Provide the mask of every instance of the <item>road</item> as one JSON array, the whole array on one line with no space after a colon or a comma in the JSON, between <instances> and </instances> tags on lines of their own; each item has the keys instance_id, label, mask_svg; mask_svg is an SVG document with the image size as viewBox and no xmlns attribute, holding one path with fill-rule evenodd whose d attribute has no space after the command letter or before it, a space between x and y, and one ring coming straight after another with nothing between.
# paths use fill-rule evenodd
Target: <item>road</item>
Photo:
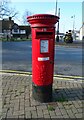
<instances>
[{"instance_id":1,"label":"road","mask_svg":"<svg viewBox=\"0 0 84 120\"><path fill-rule=\"evenodd\" d=\"M7 69L12 70L31 71L32 71L31 63L32 59L31 57L32 51L31 41L27 41L25 42L2 42L2 69L5 70ZM55 59L54 72L55 74L72 75L77 75L82 76L82 49L80 48L69 47L63 46L55 46Z\"/></svg>"}]
</instances>

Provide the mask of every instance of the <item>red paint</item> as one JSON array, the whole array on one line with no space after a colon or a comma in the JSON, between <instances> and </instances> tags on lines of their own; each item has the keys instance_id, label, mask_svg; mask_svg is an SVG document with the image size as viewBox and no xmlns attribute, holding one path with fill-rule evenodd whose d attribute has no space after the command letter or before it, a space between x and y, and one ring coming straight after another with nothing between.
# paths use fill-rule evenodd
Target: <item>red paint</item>
<instances>
[{"instance_id":1,"label":"red paint","mask_svg":"<svg viewBox=\"0 0 84 120\"><path fill-rule=\"evenodd\" d=\"M54 52L55 36L55 23L57 23L59 19L57 16L45 14L40 14L36 15L30 16L27 18L29 23L31 24L32 32L32 80L34 83L35 84L39 86L52 84L53 82L53 78L54 62ZM44 49L42 49L41 48L41 44L42 46L42 48L44 47ZM47 59L49 60L45 60L45 58ZM46 41L45 43L43 42ZM41 60L44 59L43 61ZM41 42L42 39L42 43ZM46 47L45 45L46 43ZM45 50L45 53L44 51Z\"/></svg>"}]
</instances>

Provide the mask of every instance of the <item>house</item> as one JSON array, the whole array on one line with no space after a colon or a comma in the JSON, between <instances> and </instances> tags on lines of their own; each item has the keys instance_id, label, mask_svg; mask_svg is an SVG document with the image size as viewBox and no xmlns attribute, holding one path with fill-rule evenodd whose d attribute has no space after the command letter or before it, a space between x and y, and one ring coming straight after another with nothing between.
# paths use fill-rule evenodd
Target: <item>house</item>
<instances>
[{"instance_id":1,"label":"house","mask_svg":"<svg viewBox=\"0 0 84 120\"><path fill-rule=\"evenodd\" d=\"M84 24L83 22L82 34L82 38L84 41Z\"/></svg>"},{"instance_id":2,"label":"house","mask_svg":"<svg viewBox=\"0 0 84 120\"><path fill-rule=\"evenodd\" d=\"M82 3L82 27L80 29L80 40L83 40L84 38L84 0Z\"/></svg>"},{"instance_id":3,"label":"house","mask_svg":"<svg viewBox=\"0 0 84 120\"><path fill-rule=\"evenodd\" d=\"M83 40L84 34L84 22L82 26L80 29L80 35L79 39L82 40Z\"/></svg>"},{"instance_id":4,"label":"house","mask_svg":"<svg viewBox=\"0 0 84 120\"><path fill-rule=\"evenodd\" d=\"M24 26L26 25L20 26L17 24L13 22L15 21L10 18L12 17L10 17L7 19L0 20L0 26L1 26L3 27L0 27L0 31L5 34L4 35L4 36L8 36L11 37L12 36L18 38L18 37L23 38L21 37L25 37L29 38L27 37L31 34L31 30L30 26Z\"/></svg>"},{"instance_id":5,"label":"house","mask_svg":"<svg viewBox=\"0 0 84 120\"><path fill-rule=\"evenodd\" d=\"M78 41L80 40L79 36L80 38L80 30L75 30L75 40L79 40Z\"/></svg>"},{"instance_id":6,"label":"house","mask_svg":"<svg viewBox=\"0 0 84 120\"><path fill-rule=\"evenodd\" d=\"M2 33L2 21L0 21L0 33Z\"/></svg>"}]
</instances>

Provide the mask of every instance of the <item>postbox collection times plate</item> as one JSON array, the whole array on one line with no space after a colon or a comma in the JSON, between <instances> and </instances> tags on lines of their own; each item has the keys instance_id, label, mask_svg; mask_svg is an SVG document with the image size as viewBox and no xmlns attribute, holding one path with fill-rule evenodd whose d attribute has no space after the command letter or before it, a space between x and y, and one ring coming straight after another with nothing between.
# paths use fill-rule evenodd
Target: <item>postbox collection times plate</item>
<instances>
[{"instance_id":1,"label":"postbox collection times plate","mask_svg":"<svg viewBox=\"0 0 84 120\"><path fill-rule=\"evenodd\" d=\"M40 40L40 52L43 53L48 53L49 51L49 44L48 40Z\"/></svg>"}]
</instances>

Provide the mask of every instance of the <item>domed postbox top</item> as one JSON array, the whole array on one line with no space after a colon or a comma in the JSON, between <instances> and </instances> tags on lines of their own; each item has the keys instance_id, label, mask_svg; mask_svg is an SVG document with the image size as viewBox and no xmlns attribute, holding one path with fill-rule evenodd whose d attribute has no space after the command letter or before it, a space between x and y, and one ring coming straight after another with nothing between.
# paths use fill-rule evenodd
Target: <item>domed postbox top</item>
<instances>
[{"instance_id":1,"label":"domed postbox top","mask_svg":"<svg viewBox=\"0 0 84 120\"><path fill-rule=\"evenodd\" d=\"M38 27L42 26L40 27L44 26L48 26L46 27L50 26L54 26L56 22L57 23L59 21L59 17L54 15L48 14L35 14L37 15L29 16L28 15L27 20L31 25L33 27L38 26Z\"/></svg>"}]
</instances>

